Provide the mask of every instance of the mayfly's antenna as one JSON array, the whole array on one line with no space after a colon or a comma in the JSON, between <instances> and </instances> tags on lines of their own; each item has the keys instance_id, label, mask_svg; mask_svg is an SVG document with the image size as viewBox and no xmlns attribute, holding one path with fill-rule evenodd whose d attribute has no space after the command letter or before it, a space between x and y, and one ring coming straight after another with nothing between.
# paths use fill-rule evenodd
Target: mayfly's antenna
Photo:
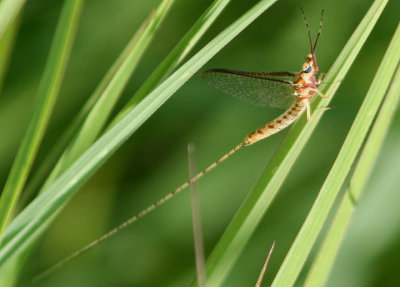
<instances>
[{"instance_id":1,"label":"mayfly's antenna","mask_svg":"<svg viewBox=\"0 0 400 287\"><path fill-rule=\"evenodd\" d=\"M303 8L301 7L300 9L302 13L303 17L308 33L309 41L310 43L311 53L313 60L315 68L315 72L317 73L319 69L315 55L315 49L318 42L318 40L321 34L322 24L324 11L322 8L321 13L321 17L319 30L314 44L313 46L312 41L311 34L307 19L304 12Z\"/></svg>"},{"instance_id":2,"label":"mayfly's antenna","mask_svg":"<svg viewBox=\"0 0 400 287\"><path fill-rule=\"evenodd\" d=\"M321 12L321 16L319 30L314 44L312 52L314 55L314 52L316 48L318 41L319 38L321 34L323 19L324 13L324 9L322 9Z\"/></svg>"},{"instance_id":3,"label":"mayfly's antenna","mask_svg":"<svg viewBox=\"0 0 400 287\"><path fill-rule=\"evenodd\" d=\"M311 33L305 13L302 7L300 9L302 13L303 17L308 33L309 40L310 44L311 52L312 56L314 54L314 50L312 42Z\"/></svg>"}]
</instances>

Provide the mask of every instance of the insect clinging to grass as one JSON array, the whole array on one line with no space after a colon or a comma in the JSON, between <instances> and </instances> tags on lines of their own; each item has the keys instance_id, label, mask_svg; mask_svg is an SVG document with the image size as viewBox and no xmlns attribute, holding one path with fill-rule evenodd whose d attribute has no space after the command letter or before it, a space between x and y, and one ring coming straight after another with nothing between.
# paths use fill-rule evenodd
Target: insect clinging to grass
<instances>
[{"instance_id":1,"label":"insect clinging to grass","mask_svg":"<svg viewBox=\"0 0 400 287\"><path fill-rule=\"evenodd\" d=\"M119 231L148 213L171 198L176 194L197 180L220 163L229 157L242 147L251 145L274 134L287 127L301 116L305 110L308 122L312 122L310 104L313 97L316 94L321 97L326 98L318 89L324 74L322 72L317 79L319 68L315 53L319 38L321 34L323 15L324 10L321 11L322 16L320 21L319 30L314 43L313 43L308 23L306 18L302 9L301 9L307 29L309 42L311 50L309 54L305 57L306 61L302 64L301 69L298 73L288 72L252 72L223 69L215 69L207 70L200 75L210 85L225 93L256 105L281 108L287 108L284 113L248 135L242 142L223 156L195 176L191 178L176 189L110 231L77 251L38 275L36 279L42 278L72 259L78 256L107 239ZM322 112L330 108L325 108Z\"/></svg>"}]
</instances>

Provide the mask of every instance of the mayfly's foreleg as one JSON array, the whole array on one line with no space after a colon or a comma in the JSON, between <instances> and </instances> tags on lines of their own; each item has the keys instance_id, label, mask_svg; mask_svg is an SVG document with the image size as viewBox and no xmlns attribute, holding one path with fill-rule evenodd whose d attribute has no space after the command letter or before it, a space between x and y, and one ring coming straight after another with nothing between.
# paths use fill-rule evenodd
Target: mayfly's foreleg
<instances>
[{"instance_id":1,"label":"mayfly's foreleg","mask_svg":"<svg viewBox=\"0 0 400 287\"><path fill-rule=\"evenodd\" d=\"M331 109L333 108L331 107L326 107L321 110L315 115L313 116L315 117L311 118L311 113L310 102L308 101L306 101L305 104L306 105L307 117L308 122L313 122L313 120L319 116L325 111Z\"/></svg>"},{"instance_id":2,"label":"mayfly's foreleg","mask_svg":"<svg viewBox=\"0 0 400 287\"><path fill-rule=\"evenodd\" d=\"M318 78L317 83L316 83L318 87L321 83L323 78L327 73L322 72L322 74L321 72Z\"/></svg>"}]
</instances>

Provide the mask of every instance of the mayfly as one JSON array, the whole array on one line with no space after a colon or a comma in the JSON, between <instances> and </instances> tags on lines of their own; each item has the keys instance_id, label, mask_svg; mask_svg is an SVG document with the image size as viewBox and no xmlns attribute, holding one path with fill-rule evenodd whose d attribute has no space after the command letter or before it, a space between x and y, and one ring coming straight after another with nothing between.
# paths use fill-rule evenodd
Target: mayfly
<instances>
[{"instance_id":1,"label":"mayfly","mask_svg":"<svg viewBox=\"0 0 400 287\"><path fill-rule=\"evenodd\" d=\"M286 108L285 112L275 119L266 124L247 136L242 142L215 162L161 199L146 208L123 223L84 247L62 260L34 278L36 280L44 277L67 262L92 248L151 211L171 198L176 194L197 180L220 163L232 155L242 147L251 145L278 132L287 127L297 119L306 111L308 121L312 121L310 109L310 102L315 93L324 98L326 97L318 90L323 74L322 72L317 80L316 76L319 70L315 54L315 50L321 33L323 16L324 9L321 12L321 19L317 36L314 45L308 23L303 10L301 9L308 33L308 37L311 51L306 57L299 73L289 72L251 72L223 69L214 69L208 70L202 73L202 78L212 86L225 93L256 105L281 108Z\"/></svg>"}]
</instances>

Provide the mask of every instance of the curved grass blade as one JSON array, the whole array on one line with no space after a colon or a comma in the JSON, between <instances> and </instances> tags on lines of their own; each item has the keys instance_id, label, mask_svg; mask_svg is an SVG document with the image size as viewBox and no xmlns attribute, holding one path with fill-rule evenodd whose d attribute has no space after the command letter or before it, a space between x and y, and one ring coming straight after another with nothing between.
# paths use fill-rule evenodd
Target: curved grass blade
<instances>
[{"instance_id":1,"label":"curved grass blade","mask_svg":"<svg viewBox=\"0 0 400 287\"><path fill-rule=\"evenodd\" d=\"M222 32L168 78L112 128L102 136L55 181L27 207L23 210L7 229L7 235L0 250L0 265L6 262L15 255L25 250L41 233L58 213L59 209L77 190L111 155L135 131L178 89L210 59L237 35L277 0L262 0ZM34 217L30 216L35 213Z\"/></svg>"},{"instance_id":2,"label":"curved grass blade","mask_svg":"<svg viewBox=\"0 0 400 287\"><path fill-rule=\"evenodd\" d=\"M345 46L330 70L325 79L327 84L319 90L330 98L322 100L318 98L312 104L314 115L317 116L313 122L308 124L304 116L299 119L294 125L281 145L276 152L263 172L259 180L225 231L222 237L209 258L207 264L207 283L211 286L220 286L223 282L229 272L257 226L265 212L268 208L276 195L280 186L284 180L316 126L320 118L315 111L327 106L349 69L366 40L380 15L388 0L376 0L371 7Z\"/></svg>"},{"instance_id":3,"label":"curved grass blade","mask_svg":"<svg viewBox=\"0 0 400 287\"><path fill-rule=\"evenodd\" d=\"M3 236L3 232L12 214L31 168L46 128L61 85L71 50L83 4L83 0L67 0L63 7L49 56L41 81L32 117L25 135L19 149L12 167L1 197L0 204L0 240Z\"/></svg>"},{"instance_id":4,"label":"curved grass blade","mask_svg":"<svg viewBox=\"0 0 400 287\"><path fill-rule=\"evenodd\" d=\"M155 11L149 17L142 26L134 37L132 44L127 47L126 55L120 64L114 75L111 79L90 111L80 128L72 143L71 143L63 154L43 186L42 190L49 184L88 148L96 139L100 133L128 81L151 41L165 16L175 0L163 0Z\"/></svg>"},{"instance_id":5,"label":"curved grass blade","mask_svg":"<svg viewBox=\"0 0 400 287\"><path fill-rule=\"evenodd\" d=\"M8 28L4 34L3 37L0 37L0 95L1 93L4 77L10 59L10 55L16 38L20 23L20 17L16 17L14 21Z\"/></svg>"},{"instance_id":6,"label":"curved grass blade","mask_svg":"<svg viewBox=\"0 0 400 287\"><path fill-rule=\"evenodd\" d=\"M179 64L190 51L209 27L215 20L231 0L215 0L212 4L199 19L169 55L152 74L136 93L134 96L135 99L142 98L146 95L165 77ZM64 134L62 139L50 153L36 172L30 184L28 182L27 193L31 194L38 189L44 178L49 172L54 163L65 148L82 123L89 111L102 93L130 50L129 45L133 45L133 39L107 74L92 96L85 105L73 123ZM132 106L127 104L123 110L114 119L110 126L113 126L117 121L123 117Z\"/></svg>"},{"instance_id":7,"label":"curved grass blade","mask_svg":"<svg viewBox=\"0 0 400 287\"><path fill-rule=\"evenodd\" d=\"M1 40L4 36L4 35L9 28L17 17L21 10L26 0L2 0L0 3L0 38Z\"/></svg>"},{"instance_id":8,"label":"curved grass blade","mask_svg":"<svg viewBox=\"0 0 400 287\"><path fill-rule=\"evenodd\" d=\"M139 94L150 91L156 84L180 62L189 51L185 46L190 46L191 49L204 33L205 31L223 10L230 0L217 0L211 5L184 37L176 47L144 84L145 87ZM46 166L40 167L39 175L34 178L33 186L29 186L29 195L33 192L36 186L41 182L40 175L45 175L47 170L49 170L52 166L51 161L55 161L57 157L62 151L68 143L70 139L79 127L94 103L104 90L126 57L130 49L129 45L105 77L100 85L81 111L55 150L49 155L49 159L44 161L45 165ZM134 45L132 41L130 45Z\"/></svg>"},{"instance_id":9,"label":"curved grass blade","mask_svg":"<svg viewBox=\"0 0 400 287\"><path fill-rule=\"evenodd\" d=\"M161 21L174 1L168 0L164 0L156 11L152 12L139 30L134 36L110 70L103 79L99 86L95 91L78 115L78 116L69 128L67 133L59 144L55 151L60 148L63 141L67 141L73 134L73 132L81 125L80 133L70 147L66 150L48 179L46 183L49 184L61 171L65 169L72 159L73 153L78 152L82 145L88 145L92 142L94 137L101 126L105 121L113 105L144 52ZM30 253L27 249L23 256L17 256L22 258L16 261L17 266L16 271L22 267ZM91 110L87 118L82 127L82 123L90 108ZM37 245L33 244L28 248L32 249ZM49 155L55 156L54 152ZM97 99L98 101L94 104Z\"/></svg>"},{"instance_id":10,"label":"curved grass blade","mask_svg":"<svg viewBox=\"0 0 400 287\"><path fill-rule=\"evenodd\" d=\"M340 248L342 240L348 227L356 204L368 180L378 156L382 145L396 110L397 110L400 98L400 64L393 79L390 87L372 130L369 136L359 160L354 170L349 186L346 191L330 228L329 229L307 276L304 286L323 286L328 277Z\"/></svg>"},{"instance_id":11,"label":"curved grass blade","mask_svg":"<svg viewBox=\"0 0 400 287\"><path fill-rule=\"evenodd\" d=\"M136 42L136 37L134 36L114 63L103 78L93 93L78 113L68 128L64 132L62 136L48 153L43 161L37 169L32 178L28 183L21 198L21 206L25 206L25 204L35 191L37 191L43 183L46 177L51 171L51 169L71 141L73 137L77 132L90 111L102 94L125 60L132 46Z\"/></svg>"},{"instance_id":12,"label":"curved grass blade","mask_svg":"<svg viewBox=\"0 0 400 287\"><path fill-rule=\"evenodd\" d=\"M336 160L327 177L306 219L277 274L271 286L275 287L280 286L292 286L301 270L308 255L316 239L341 188L363 142L382 101L394 72L400 60L400 23L382 60L382 61L366 96L348 134Z\"/></svg>"},{"instance_id":13,"label":"curved grass blade","mask_svg":"<svg viewBox=\"0 0 400 287\"><path fill-rule=\"evenodd\" d=\"M114 119L110 125L110 128L123 117L155 88L160 82L163 79L173 71L192 49L215 20L231 0L215 0L196 22L192 27L170 53L150 76L134 95L131 99Z\"/></svg>"},{"instance_id":14,"label":"curved grass blade","mask_svg":"<svg viewBox=\"0 0 400 287\"><path fill-rule=\"evenodd\" d=\"M199 287L204 287L208 285L206 285L205 257L203 238L202 222L201 219L200 204L198 196L197 184L198 183L194 182L190 184L192 218L194 245L195 257L195 261L197 280ZM188 159L189 179L194 178L198 174L197 169L195 145L192 143L188 145Z\"/></svg>"}]
</instances>

